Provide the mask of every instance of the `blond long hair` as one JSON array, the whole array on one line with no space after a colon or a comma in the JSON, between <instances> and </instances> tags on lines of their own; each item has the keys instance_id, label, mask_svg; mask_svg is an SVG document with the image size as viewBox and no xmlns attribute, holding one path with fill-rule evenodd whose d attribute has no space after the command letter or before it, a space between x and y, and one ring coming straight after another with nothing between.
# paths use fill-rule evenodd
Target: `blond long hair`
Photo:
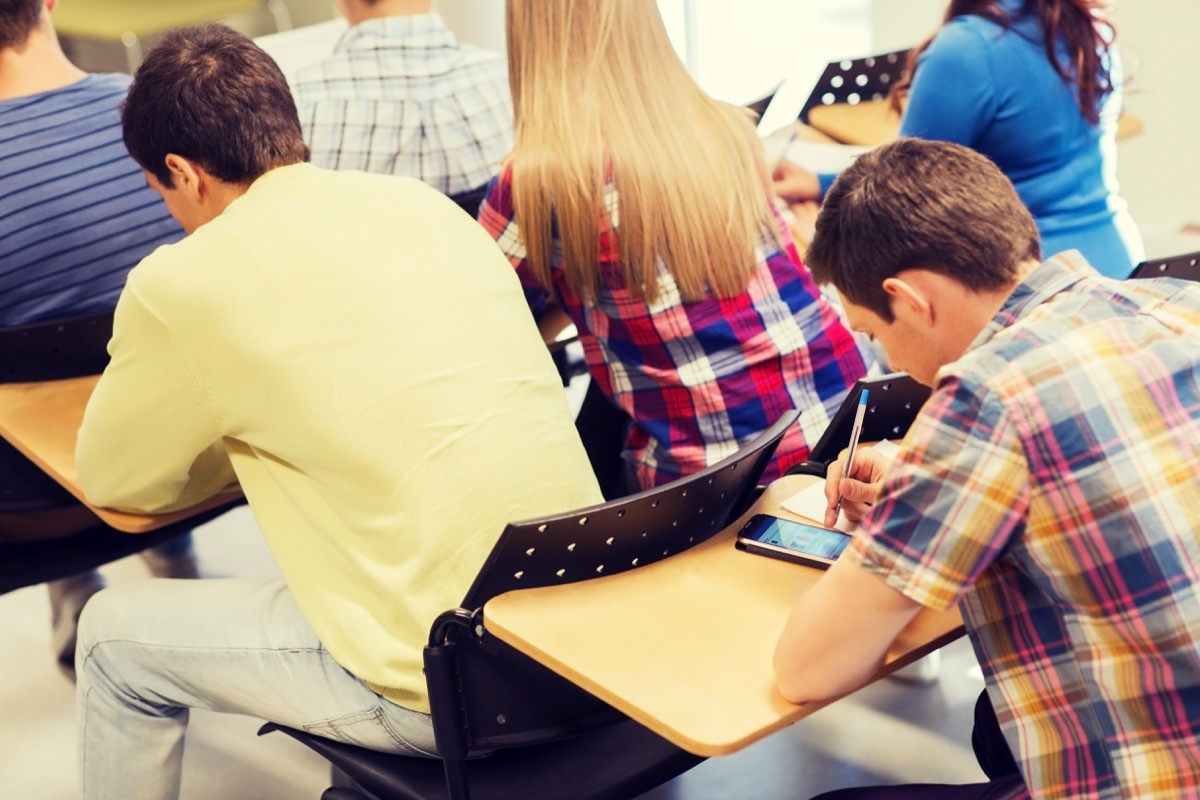
<instances>
[{"instance_id":1,"label":"blond long hair","mask_svg":"<svg viewBox=\"0 0 1200 800\"><path fill-rule=\"evenodd\" d=\"M709 98L689 76L670 43L655 0L507 0L506 22L510 79L517 132L511 161L514 207L531 269L545 288L551 289L552 226L557 225L567 283L583 297L594 298L600 286L598 254L606 172L610 168L619 199L619 247L625 286L648 303L657 299L659 259L673 275L684 300L698 300L708 291L724 298L743 293L756 266L755 245L761 236L778 242L780 235L769 204L762 150L747 111Z\"/></svg>"}]
</instances>

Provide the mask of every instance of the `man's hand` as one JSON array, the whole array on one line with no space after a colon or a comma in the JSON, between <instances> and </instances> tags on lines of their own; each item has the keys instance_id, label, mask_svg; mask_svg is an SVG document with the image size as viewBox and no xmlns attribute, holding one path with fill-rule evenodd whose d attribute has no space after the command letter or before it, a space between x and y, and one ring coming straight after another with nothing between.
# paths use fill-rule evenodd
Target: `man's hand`
<instances>
[{"instance_id":1,"label":"man's hand","mask_svg":"<svg viewBox=\"0 0 1200 800\"><path fill-rule=\"evenodd\" d=\"M791 202L818 201L820 197L820 184L816 175L786 159L781 160L774 170L772 177L773 187L778 196Z\"/></svg>"},{"instance_id":2,"label":"man's hand","mask_svg":"<svg viewBox=\"0 0 1200 800\"><path fill-rule=\"evenodd\" d=\"M865 446L856 449L852 472L847 478L842 477L845 466L846 453L828 466L825 488L827 507L824 522L827 527L833 527L836 523L835 508L841 498L840 510L851 522L858 523L877 498L883 477L892 460Z\"/></svg>"}]
</instances>

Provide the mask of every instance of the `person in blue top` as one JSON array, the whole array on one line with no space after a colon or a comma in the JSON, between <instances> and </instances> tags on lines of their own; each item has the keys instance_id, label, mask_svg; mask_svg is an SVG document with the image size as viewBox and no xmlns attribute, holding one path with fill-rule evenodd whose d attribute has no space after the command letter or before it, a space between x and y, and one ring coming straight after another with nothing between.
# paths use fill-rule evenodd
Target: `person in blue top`
<instances>
[{"instance_id":1,"label":"person in blue top","mask_svg":"<svg viewBox=\"0 0 1200 800\"><path fill-rule=\"evenodd\" d=\"M1110 0L952 0L940 31L915 50L908 80L898 83L892 96L908 100L901 119L900 135L953 142L971 147L991 159L1013 183L1039 228L1042 252L1048 256L1076 248L1104 275L1123 279L1145 255L1140 235L1117 189L1115 135L1122 102L1123 74L1111 27L1105 20ZM776 190L782 197L799 200L817 199L835 176L815 176L786 161L776 173Z\"/></svg>"}]
</instances>

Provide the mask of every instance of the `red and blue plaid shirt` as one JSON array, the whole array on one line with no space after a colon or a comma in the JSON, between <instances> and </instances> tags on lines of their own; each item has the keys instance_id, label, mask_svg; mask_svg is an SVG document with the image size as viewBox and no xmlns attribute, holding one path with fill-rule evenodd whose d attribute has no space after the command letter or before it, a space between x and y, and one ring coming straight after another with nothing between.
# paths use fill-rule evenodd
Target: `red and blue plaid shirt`
<instances>
[{"instance_id":1,"label":"red and blue plaid shirt","mask_svg":"<svg viewBox=\"0 0 1200 800\"><path fill-rule=\"evenodd\" d=\"M990 696L1033 798L1183 798L1200 794L1200 285L1163 280L1121 282L1102 278L1074 251L1045 262L1021 284L960 360L940 370L935 391L906 437L876 503L846 553L910 598L937 609L959 604L984 672Z\"/></svg>"},{"instance_id":2,"label":"red and blue plaid shirt","mask_svg":"<svg viewBox=\"0 0 1200 800\"><path fill-rule=\"evenodd\" d=\"M601 292L592 302L585 301L568 286L562 267L561 247L554 243L553 298L576 325L590 374L600 390L634 420L626 446L626 458L634 461L642 488L659 485L701 469L733 453L792 408L802 409L799 424L784 437L763 479L768 481L804 458L855 381L876 364L869 345L850 331L838 308L822 295L800 260L784 222L777 220L784 249L766 239L756 245L759 266L744 293L724 300L710 294L695 302L684 302L670 272L660 264L657 300L650 306L625 287L619 264L616 191L611 182L606 188L606 218L600 221ZM552 297L532 274L513 208L509 167L492 184L479 218L515 266L534 314L539 317Z\"/></svg>"}]
</instances>

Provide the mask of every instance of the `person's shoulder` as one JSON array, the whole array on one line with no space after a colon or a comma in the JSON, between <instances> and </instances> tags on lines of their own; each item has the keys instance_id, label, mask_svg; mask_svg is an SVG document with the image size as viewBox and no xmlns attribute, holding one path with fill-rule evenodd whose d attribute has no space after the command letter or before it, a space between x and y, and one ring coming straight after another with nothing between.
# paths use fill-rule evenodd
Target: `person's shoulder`
<instances>
[{"instance_id":1,"label":"person's shoulder","mask_svg":"<svg viewBox=\"0 0 1200 800\"><path fill-rule=\"evenodd\" d=\"M288 77L289 85L297 99L326 83L333 72L340 68L347 62L348 58L344 53L335 52L319 60L309 63L295 69Z\"/></svg>"},{"instance_id":2,"label":"person's shoulder","mask_svg":"<svg viewBox=\"0 0 1200 800\"><path fill-rule=\"evenodd\" d=\"M969 55L977 51L981 46L993 42L1005 32L1005 28L990 20L977 15L963 15L949 21L939 29L926 52L943 53L950 52L961 55Z\"/></svg>"},{"instance_id":3,"label":"person's shoulder","mask_svg":"<svg viewBox=\"0 0 1200 800\"><path fill-rule=\"evenodd\" d=\"M59 94L65 99L70 97L75 103L89 102L100 100L111 100L115 103L119 103L126 95L132 80L131 76L121 73L90 73L81 80L62 89Z\"/></svg>"},{"instance_id":4,"label":"person's shoulder","mask_svg":"<svg viewBox=\"0 0 1200 800\"><path fill-rule=\"evenodd\" d=\"M124 73L90 73L84 80L85 84L89 84L97 90L127 92L132 82L132 77Z\"/></svg>"},{"instance_id":5,"label":"person's shoulder","mask_svg":"<svg viewBox=\"0 0 1200 800\"><path fill-rule=\"evenodd\" d=\"M327 205L341 203L350 208L361 208L365 206L388 207L398 211L403 208L426 207L432 203L437 203L446 196L422 180L409 176L373 173L357 170L338 170L319 168L311 172L312 183L305 191L323 199ZM330 198L338 198L336 202Z\"/></svg>"}]
</instances>

